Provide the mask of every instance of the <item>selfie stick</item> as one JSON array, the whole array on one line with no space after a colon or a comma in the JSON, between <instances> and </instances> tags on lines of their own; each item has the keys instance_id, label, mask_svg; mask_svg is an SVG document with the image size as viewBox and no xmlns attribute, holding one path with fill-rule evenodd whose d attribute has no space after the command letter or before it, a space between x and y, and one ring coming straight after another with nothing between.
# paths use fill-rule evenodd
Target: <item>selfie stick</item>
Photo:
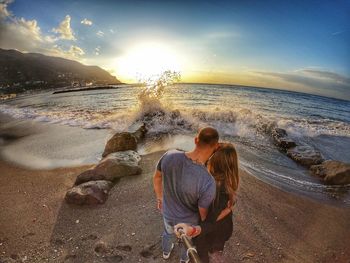
<instances>
[{"instance_id":1,"label":"selfie stick","mask_svg":"<svg viewBox=\"0 0 350 263\"><path fill-rule=\"evenodd\" d=\"M185 246L187 250L187 255L191 260L191 262L196 263L201 263L201 261L198 255L196 248L194 247L193 246L191 242L183 230L183 228L178 228L177 230L180 234L180 238Z\"/></svg>"}]
</instances>

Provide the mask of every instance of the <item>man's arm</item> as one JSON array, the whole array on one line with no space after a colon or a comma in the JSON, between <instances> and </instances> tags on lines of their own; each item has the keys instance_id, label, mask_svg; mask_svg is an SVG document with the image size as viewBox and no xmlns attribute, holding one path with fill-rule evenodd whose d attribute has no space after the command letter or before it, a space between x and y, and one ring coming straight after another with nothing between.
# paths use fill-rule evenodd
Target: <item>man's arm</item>
<instances>
[{"instance_id":1,"label":"man's arm","mask_svg":"<svg viewBox=\"0 0 350 263\"><path fill-rule=\"evenodd\" d=\"M157 207L160 211L162 207L162 176L161 171L157 170L156 171L153 177L153 182L154 190L156 195L157 201Z\"/></svg>"},{"instance_id":2,"label":"man's arm","mask_svg":"<svg viewBox=\"0 0 350 263\"><path fill-rule=\"evenodd\" d=\"M199 207L199 212L201 219L201 221L204 221L206 218L208 213L208 209Z\"/></svg>"}]
</instances>

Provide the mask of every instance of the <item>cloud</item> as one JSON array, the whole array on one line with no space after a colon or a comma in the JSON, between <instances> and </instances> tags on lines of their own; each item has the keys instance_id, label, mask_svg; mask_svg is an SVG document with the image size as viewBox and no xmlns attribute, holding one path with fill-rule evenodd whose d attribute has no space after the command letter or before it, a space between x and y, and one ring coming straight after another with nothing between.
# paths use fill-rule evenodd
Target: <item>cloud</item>
<instances>
[{"instance_id":1,"label":"cloud","mask_svg":"<svg viewBox=\"0 0 350 263\"><path fill-rule=\"evenodd\" d=\"M13 0L1 0L0 3L0 19L3 19L8 17L12 15L11 14L8 10L7 8L9 4L13 2Z\"/></svg>"},{"instance_id":2,"label":"cloud","mask_svg":"<svg viewBox=\"0 0 350 263\"><path fill-rule=\"evenodd\" d=\"M62 22L61 22L57 28L53 28L52 31L53 32L59 34L60 39L71 40L76 40L74 36L73 31L70 25L71 17L68 15L66 15L66 16Z\"/></svg>"},{"instance_id":3,"label":"cloud","mask_svg":"<svg viewBox=\"0 0 350 263\"><path fill-rule=\"evenodd\" d=\"M81 56L85 54L84 50L77 46L73 45L71 45L69 49L64 49L60 46L58 45L54 45L53 47L48 50L47 51L46 53L47 55L56 56L62 57L75 60L79 59Z\"/></svg>"},{"instance_id":4,"label":"cloud","mask_svg":"<svg viewBox=\"0 0 350 263\"><path fill-rule=\"evenodd\" d=\"M91 26L93 24L91 20L89 20L86 18L84 18L81 22L81 24L88 25L86 26Z\"/></svg>"},{"instance_id":5,"label":"cloud","mask_svg":"<svg viewBox=\"0 0 350 263\"><path fill-rule=\"evenodd\" d=\"M303 69L298 71L296 71L307 75L308 75L312 77L328 80L334 81L338 83L342 83L348 85L350 85L350 78L345 76L343 76L337 73L329 71L312 69Z\"/></svg>"},{"instance_id":6,"label":"cloud","mask_svg":"<svg viewBox=\"0 0 350 263\"><path fill-rule=\"evenodd\" d=\"M36 20L27 20L23 18L18 18L13 16L7 12L7 17L1 16L0 23L0 36L1 34L0 42L0 47L10 49L14 48L25 51L32 50L37 50L49 43L51 43L54 39L49 36L47 38L43 36L40 28ZM2 14L6 14L6 9L2 9Z\"/></svg>"},{"instance_id":7,"label":"cloud","mask_svg":"<svg viewBox=\"0 0 350 263\"><path fill-rule=\"evenodd\" d=\"M81 56L85 54L85 53L80 47L73 45L72 45L69 50L68 53L72 54L74 56Z\"/></svg>"},{"instance_id":8,"label":"cloud","mask_svg":"<svg viewBox=\"0 0 350 263\"><path fill-rule=\"evenodd\" d=\"M48 55L62 57L70 59L78 59L86 53L81 48L75 45L72 45L68 48L62 48L59 44L60 38L49 34L43 34L38 24L37 20L27 20L24 18L19 18L14 15L8 10L8 6L12 1L0 1L0 48L7 49L16 49L23 52L36 52Z\"/></svg>"},{"instance_id":9,"label":"cloud","mask_svg":"<svg viewBox=\"0 0 350 263\"><path fill-rule=\"evenodd\" d=\"M99 37L103 37L104 36L104 32L100 30L96 33Z\"/></svg>"},{"instance_id":10,"label":"cloud","mask_svg":"<svg viewBox=\"0 0 350 263\"><path fill-rule=\"evenodd\" d=\"M252 71L253 74L263 77L267 81L271 83L279 83L281 88L286 87L292 88L294 90L302 91L306 91L312 93L326 96L335 97L345 99L350 99L349 93L350 89L350 78L337 73L331 71L323 70L310 69L300 69L293 72L282 73L280 72Z\"/></svg>"},{"instance_id":11,"label":"cloud","mask_svg":"<svg viewBox=\"0 0 350 263\"><path fill-rule=\"evenodd\" d=\"M340 30L342 31L337 31L332 33L331 35L335 36L341 34L345 32L347 30Z\"/></svg>"},{"instance_id":12,"label":"cloud","mask_svg":"<svg viewBox=\"0 0 350 263\"><path fill-rule=\"evenodd\" d=\"M99 46L95 48L95 55L100 55L100 48L102 47Z\"/></svg>"}]
</instances>

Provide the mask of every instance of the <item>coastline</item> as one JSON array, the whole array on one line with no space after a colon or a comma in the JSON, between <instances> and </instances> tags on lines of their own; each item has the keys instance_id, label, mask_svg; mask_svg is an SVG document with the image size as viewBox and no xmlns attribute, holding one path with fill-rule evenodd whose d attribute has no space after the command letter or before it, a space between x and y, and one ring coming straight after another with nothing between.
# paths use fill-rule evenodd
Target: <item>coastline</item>
<instances>
[{"instance_id":1,"label":"coastline","mask_svg":"<svg viewBox=\"0 0 350 263\"><path fill-rule=\"evenodd\" d=\"M64 168L49 165L45 168L36 166L29 168L7 161L0 155L0 262L164 262L161 258L160 237L163 228L161 216L155 208L155 199L152 186L152 177L155 165L164 150L142 155L141 166L143 171L141 175L122 178L111 191L107 203L94 207L81 207L69 205L64 201L65 192L74 184L76 176L92 166L93 161L69 165ZM254 262L350 262L350 246L347 242L350 232L348 225L350 221L350 207L335 206L282 190L260 180L241 169L242 182L239 193L239 199L234 214L234 232L225 249L225 255L229 262L243 261ZM7 136L0 147L23 143L22 138L26 137L24 141L38 140L42 134L46 132L46 140L40 141L40 153L47 153L54 150L59 155L62 150L74 157L93 149L99 156L108 137L109 130L91 130L29 121L13 120L7 116L0 116L1 132L5 128ZM74 147L87 140L94 142L89 147L79 148L74 156ZM176 250L169 262L178 262ZM2 126L12 120L12 125ZM99 245L98 252L94 250Z\"/></svg>"}]
</instances>

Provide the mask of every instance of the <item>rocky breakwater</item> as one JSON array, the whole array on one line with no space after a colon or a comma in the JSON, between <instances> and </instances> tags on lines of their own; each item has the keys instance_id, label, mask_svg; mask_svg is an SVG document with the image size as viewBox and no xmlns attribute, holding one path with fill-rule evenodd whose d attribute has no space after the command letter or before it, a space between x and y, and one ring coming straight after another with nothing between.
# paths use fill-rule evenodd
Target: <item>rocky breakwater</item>
<instances>
[{"instance_id":1,"label":"rocky breakwater","mask_svg":"<svg viewBox=\"0 0 350 263\"><path fill-rule=\"evenodd\" d=\"M310 167L310 171L312 175L322 178L325 183L334 185L343 185L350 184L350 164L348 163L339 162L339 161L328 160L323 162L323 163L318 165L314 165Z\"/></svg>"},{"instance_id":2,"label":"rocky breakwater","mask_svg":"<svg viewBox=\"0 0 350 263\"><path fill-rule=\"evenodd\" d=\"M104 151L102 155L103 158L100 162L90 169L85 171L77 176L74 186L67 191L65 198L67 203L79 205L88 205L103 204L107 200L109 192L116 183L121 177L128 176L138 175L142 173L139 163L141 159L140 155L136 152L137 144L145 137L147 130L144 124L133 132L126 132L116 133L107 143Z\"/></svg>"},{"instance_id":3,"label":"rocky breakwater","mask_svg":"<svg viewBox=\"0 0 350 263\"><path fill-rule=\"evenodd\" d=\"M271 129L271 135L275 145L283 152L287 154L287 156L294 160L296 162L308 168L312 165L316 165L321 163L325 160L322 155L319 151L308 145L299 145L289 137L286 131L281 128L275 127Z\"/></svg>"},{"instance_id":4,"label":"rocky breakwater","mask_svg":"<svg viewBox=\"0 0 350 263\"><path fill-rule=\"evenodd\" d=\"M309 169L310 173L315 176L319 177L324 183L328 184L339 185L343 185L350 184L350 164L334 160L325 160L321 153L316 149L309 145L299 145L288 136L286 130L274 126L270 129L270 133L275 145L283 152L289 157L301 165Z\"/></svg>"}]
</instances>

